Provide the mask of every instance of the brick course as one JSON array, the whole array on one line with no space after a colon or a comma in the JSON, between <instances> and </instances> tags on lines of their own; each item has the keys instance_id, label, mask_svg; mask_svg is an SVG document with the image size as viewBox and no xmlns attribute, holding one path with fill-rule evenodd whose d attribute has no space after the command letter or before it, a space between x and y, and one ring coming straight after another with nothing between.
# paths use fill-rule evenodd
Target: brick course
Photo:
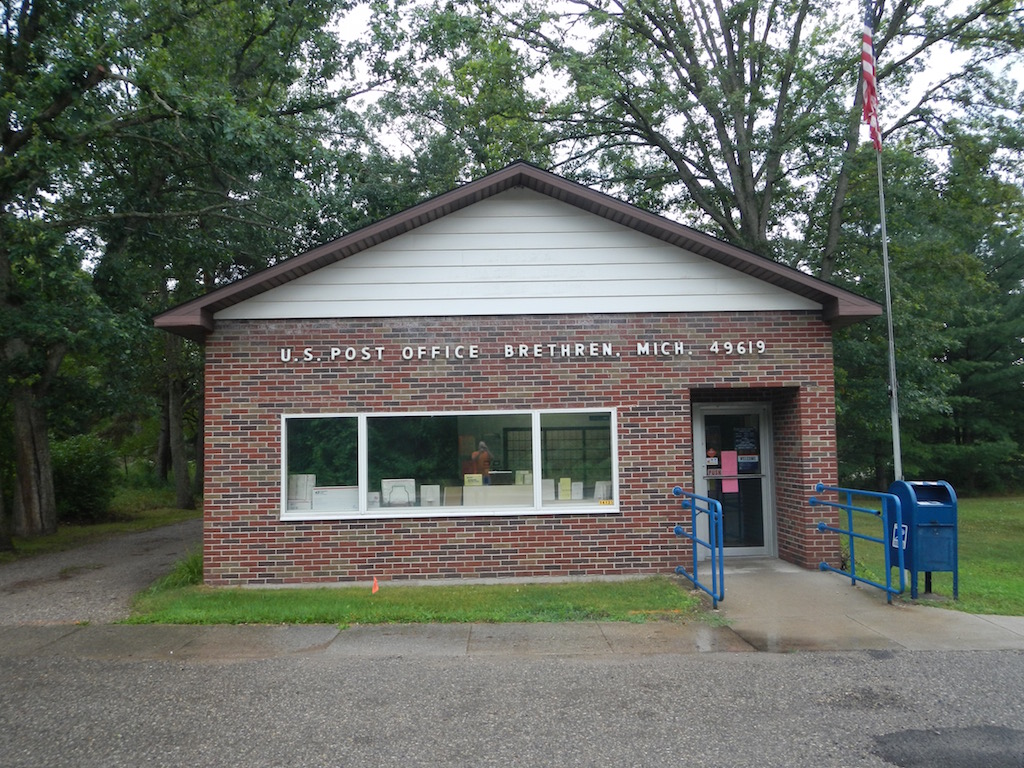
<instances>
[{"instance_id":1,"label":"brick course","mask_svg":"<svg viewBox=\"0 0 1024 768\"><path fill-rule=\"evenodd\" d=\"M670 493L674 485L693 488L691 404L695 402L765 401L772 404L776 524L779 556L809 568L839 558L834 538L819 535L807 499L815 482L835 483L836 471L831 330L815 312L786 312L266 321L218 321L206 344L206 467L204 549L206 583L213 585L345 582L376 577L386 579L606 575L670 572L686 555L671 530L680 520L679 502ZM281 521L281 415L298 413L451 412L558 408L617 408L619 505L615 514L559 514L318 521ZM765 341L765 354L712 354L711 342ZM637 342L669 342L668 354L637 355ZM542 344L542 357L533 357L533 344ZM569 357L559 355L562 344L571 345ZM674 342L683 342L686 352L675 354ZM506 357L505 345L511 345L518 356ZM462 345L464 357L456 360L454 347ZM477 345L477 357L469 357L468 345ZM527 356L518 357L519 345L527 345Z\"/></svg>"}]
</instances>

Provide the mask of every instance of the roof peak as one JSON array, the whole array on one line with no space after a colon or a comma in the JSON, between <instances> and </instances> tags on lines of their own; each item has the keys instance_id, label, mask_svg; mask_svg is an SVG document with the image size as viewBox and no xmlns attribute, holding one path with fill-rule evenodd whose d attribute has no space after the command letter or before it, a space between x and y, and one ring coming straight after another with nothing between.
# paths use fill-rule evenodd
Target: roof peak
<instances>
[{"instance_id":1,"label":"roof peak","mask_svg":"<svg viewBox=\"0 0 1024 768\"><path fill-rule=\"evenodd\" d=\"M166 311L155 317L155 326L200 342L214 329L214 313L278 286L510 189L524 187L707 258L812 300L823 306L823 318L835 326L842 326L881 314L881 307L877 303L781 264L542 169L520 159L493 173L462 185L302 254L295 256Z\"/></svg>"}]
</instances>

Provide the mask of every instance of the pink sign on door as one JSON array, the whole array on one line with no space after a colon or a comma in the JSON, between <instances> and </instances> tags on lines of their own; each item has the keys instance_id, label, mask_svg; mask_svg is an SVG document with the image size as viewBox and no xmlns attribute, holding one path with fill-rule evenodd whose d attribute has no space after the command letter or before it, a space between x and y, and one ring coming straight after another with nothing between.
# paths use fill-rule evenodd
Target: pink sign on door
<instances>
[{"instance_id":1,"label":"pink sign on door","mask_svg":"<svg viewBox=\"0 0 1024 768\"><path fill-rule=\"evenodd\" d=\"M736 451L722 451L722 491L725 493L738 493L738 480L734 477L730 479L728 476L734 476L738 474L738 460Z\"/></svg>"}]
</instances>

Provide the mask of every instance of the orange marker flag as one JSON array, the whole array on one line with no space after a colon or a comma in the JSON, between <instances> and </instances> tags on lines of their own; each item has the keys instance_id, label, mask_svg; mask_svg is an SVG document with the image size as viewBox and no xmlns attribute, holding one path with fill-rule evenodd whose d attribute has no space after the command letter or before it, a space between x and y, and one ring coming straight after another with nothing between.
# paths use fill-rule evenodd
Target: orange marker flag
<instances>
[{"instance_id":1,"label":"orange marker flag","mask_svg":"<svg viewBox=\"0 0 1024 768\"><path fill-rule=\"evenodd\" d=\"M373 594L377 593L378 589L379 589L377 579L378 578L374 577L371 592Z\"/></svg>"}]
</instances>

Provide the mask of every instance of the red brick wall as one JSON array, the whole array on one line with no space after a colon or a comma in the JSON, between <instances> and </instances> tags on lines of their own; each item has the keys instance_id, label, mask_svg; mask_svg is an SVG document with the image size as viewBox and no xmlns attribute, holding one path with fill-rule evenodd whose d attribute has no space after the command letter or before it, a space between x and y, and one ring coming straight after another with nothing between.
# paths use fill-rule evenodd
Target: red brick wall
<instances>
[{"instance_id":1,"label":"red brick wall","mask_svg":"<svg viewBox=\"0 0 1024 768\"><path fill-rule=\"evenodd\" d=\"M806 503L814 482L836 482L832 353L830 328L811 312L754 313L551 316L289 321L219 321L206 346L206 398L205 577L208 584L258 584L418 578L666 573L685 560L681 543L671 532L681 515L671 487L693 488L691 399L769 400L773 405L779 556L810 567L837 555L813 527L819 516ZM560 514L300 522L280 521L281 415L285 413L422 412L586 407L617 408L620 507L617 514ZM614 356L505 358L504 344L611 343ZM478 359L402 360L402 348L478 344ZM384 348L382 361L301 361L306 346L322 357L332 347ZM712 340L735 342L764 339L765 354L712 354L708 348ZM637 356L636 342L684 342L685 354ZM280 348L291 349L293 360L282 363Z\"/></svg>"},{"instance_id":2,"label":"red brick wall","mask_svg":"<svg viewBox=\"0 0 1024 768\"><path fill-rule=\"evenodd\" d=\"M835 566L839 566L839 541L837 535L817 532L817 523L823 519L835 524L839 519L834 510L810 507L808 500L815 484L837 476L834 429L834 392L832 386L817 386L809 384L800 389L784 390L773 402L775 481L778 549L781 558L808 568L815 568L824 560Z\"/></svg>"}]
</instances>

